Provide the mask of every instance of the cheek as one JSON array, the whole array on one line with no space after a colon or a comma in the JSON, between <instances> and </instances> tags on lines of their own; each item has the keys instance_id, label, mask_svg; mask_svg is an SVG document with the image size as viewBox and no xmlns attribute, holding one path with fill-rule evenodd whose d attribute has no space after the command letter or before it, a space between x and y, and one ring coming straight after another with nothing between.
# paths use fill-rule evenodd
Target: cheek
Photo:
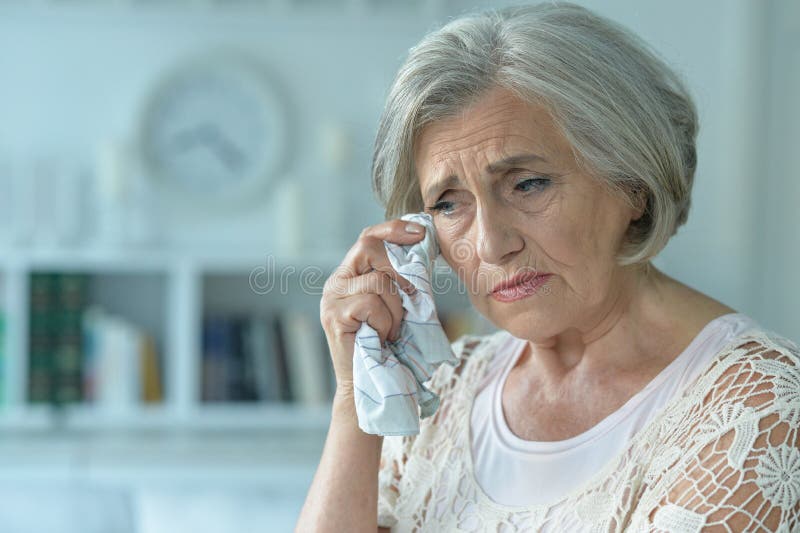
<instances>
[{"instance_id":1,"label":"cheek","mask_svg":"<svg viewBox=\"0 0 800 533\"><path fill-rule=\"evenodd\" d=\"M607 268L606 262L599 251L594 232L585 220L572 220L562 217L555 220L539 220L535 230L529 233L530 237L536 244L539 253L544 255L540 264L542 268L556 273L569 292L575 295L581 301L587 304L596 299L595 289L605 276Z\"/></svg>"},{"instance_id":2,"label":"cheek","mask_svg":"<svg viewBox=\"0 0 800 533\"><path fill-rule=\"evenodd\" d=\"M582 234L577 225L572 221L561 218L538 219L532 223L533 230L529 232L532 239L546 257L544 264L551 263L553 268L564 267L577 267L586 263L588 252L586 235Z\"/></svg>"},{"instance_id":3,"label":"cheek","mask_svg":"<svg viewBox=\"0 0 800 533\"><path fill-rule=\"evenodd\" d=\"M596 215L591 209L587 212L561 212L559 216L540 218L536 223L534 233L535 239L550 260L563 267L569 267L581 272L594 270L599 262L603 263L608 261L613 255L606 221Z\"/></svg>"},{"instance_id":4,"label":"cheek","mask_svg":"<svg viewBox=\"0 0 800 533\"><path fill-rule=\"evenodd\" d=\"M465 237L459 232L443 230L437 226L437 238L442 256L462 281L466 281L472 273L478 266L476 250L473 242Z\"/></svg>"},{"instance_id":5,"label":"cheek","mask_svg":"<svg viewBox=\"0 0 800 533\"><path fill-rule=\"evenodd\" d=\"M577 293L581 294L584 301L587 305L596 304L606 298L610 287L615 283L614 277L619 267L616 262L617 245L615 240L616 236L611 232L605 231L598 225L577 235L577 239L572 242L570 253L572 258L572 265L567 274L571 279L571 283Z\"/></svg>"}]
</instances>

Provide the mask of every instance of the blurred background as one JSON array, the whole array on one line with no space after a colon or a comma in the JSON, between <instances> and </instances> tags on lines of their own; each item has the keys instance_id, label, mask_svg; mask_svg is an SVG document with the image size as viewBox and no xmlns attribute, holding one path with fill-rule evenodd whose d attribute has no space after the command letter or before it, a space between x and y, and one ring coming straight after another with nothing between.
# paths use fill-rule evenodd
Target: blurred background
<instances>
[{"instance_id":1,"label":"blurred background","mask_svg":"<svg viewBox=\"0 0 800 533\"><path fill-rule=\"evenodd\" d=\"M324 281L363 228L383 220L369 182L370 153L384 96L407 50L427 32L465 10L512 2L351 0L1 0L0 5L0 471L0 523L4 532L180 532L291 531L315 470L327 430L333 379L319 318L319 300ZM736 0L654 2L598 1L579 2L626 25L650 42L687 81L700 111L699 160L690 219L655 262L669 274L749 315L788 338L800 340L800 236L800 2ZM448 336L492 330L454 289L437 297ZM436 269L444 288L453 274Z\"/></svg>"}]
</instances>

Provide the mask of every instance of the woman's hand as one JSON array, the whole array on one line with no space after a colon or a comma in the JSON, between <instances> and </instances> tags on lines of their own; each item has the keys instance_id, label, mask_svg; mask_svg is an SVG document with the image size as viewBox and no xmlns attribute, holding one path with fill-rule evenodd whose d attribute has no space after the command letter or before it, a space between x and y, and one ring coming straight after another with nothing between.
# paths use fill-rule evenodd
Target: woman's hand
<instances>
[{"instance_id":1,"label":"woman's hand","mask_svg":"<svg viewBox=\"0 0 800 533\"><path fill-rule=\"evenodd\" d=\"M352 393L353 381L352 361L355 336L362 323L366 322L379 333L382 345L386 340L396 340L404 313L401 298L392 280L396 281L402 290L412 294L415 289L412 283L399 275L391 265L383 241L404 245L416 243L424 237L425 227L419 224L398 219L394 219L364 229L341 263L325 283L320 304L320 319L326 335L336 377L337 393Z\"/></svg>"}]
</instances>

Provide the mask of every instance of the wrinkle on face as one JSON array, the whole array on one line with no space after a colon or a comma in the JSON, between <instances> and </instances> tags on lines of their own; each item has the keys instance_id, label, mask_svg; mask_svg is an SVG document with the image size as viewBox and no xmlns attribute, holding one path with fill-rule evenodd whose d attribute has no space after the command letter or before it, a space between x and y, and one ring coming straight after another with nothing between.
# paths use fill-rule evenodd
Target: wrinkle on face
<instances>
[{"instance_id":1,"label":"wrinkle on face","mask_svg":"<svg viewBox=\"0 0 800 533\"><path fill-rule=\"evenodd\" d=\"M551 342L553 336L572 329L579 337L588 336L623 298L626 285L624 273L616 263L616 256L633 215L631 207L609 193L599 181L582 169L576 160L571 146L553 120L546 108L521 101L512 92L496 88L454 117L431 123L423 128L415 141L415 166L426 210L440 199L427 194L428 187L452 174L460 180L440 197L462 207L457 216L433 215L443 257L467 285L471 301L481 313L498 326L521 338L537 338L543 342ZM547 283L547 290L511 303L502 303L491 298L490 291L498 281L507 279L523 268L554 274ZM520 169L488 175L485 167L504 158L530 153L537 154L545 160L524 163ZM549 186L528 196L513 188L527 176L542 176L550 179ZM470 254L459 253L459 246L472 249Z\"/></svg>"}]
</instances>

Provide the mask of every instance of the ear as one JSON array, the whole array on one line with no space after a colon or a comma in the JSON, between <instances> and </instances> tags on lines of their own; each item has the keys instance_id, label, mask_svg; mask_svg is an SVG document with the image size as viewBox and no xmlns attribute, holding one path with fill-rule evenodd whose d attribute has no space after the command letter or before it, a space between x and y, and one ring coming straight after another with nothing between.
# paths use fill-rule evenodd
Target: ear
<instances>
[{"instance_id":1,"label":"ear","mask_svg":"<svg viewBox=\"0 0 800 533\"><path fill-rule=\"evenodd\" d=\"M647 202L647 197L645 189L641 187L636 187L632 189L632 196L634 208L632 212L632 216L631 220L636 221L640 219L643 215L646 208Z\"/></svg>"}]
</instances>

